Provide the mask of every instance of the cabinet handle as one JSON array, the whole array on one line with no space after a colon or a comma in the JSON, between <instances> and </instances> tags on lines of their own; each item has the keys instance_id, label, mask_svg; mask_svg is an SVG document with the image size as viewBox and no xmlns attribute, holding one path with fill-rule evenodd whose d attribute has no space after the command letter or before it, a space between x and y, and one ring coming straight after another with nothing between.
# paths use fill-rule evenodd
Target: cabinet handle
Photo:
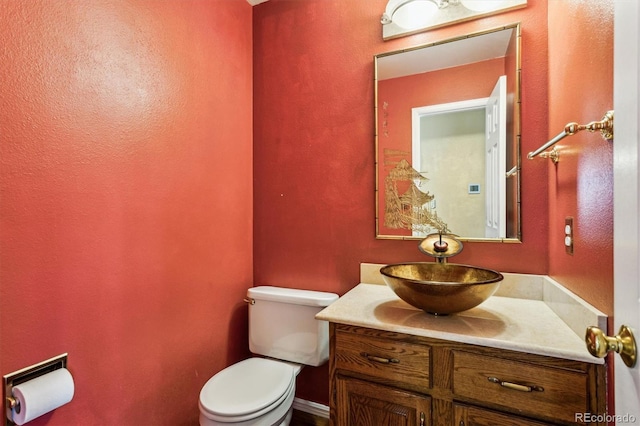
<instances>
[{"instance_id":1,"label":"cabinet handle","mask_svg":"<svg viewBox=\"0 0 640 426\"><path fill-rule=\"evenodd\" d=\"M420 426L425 426L426 423L425 422L426 420L424 412L421 412L420 415Z\"/></svg>"},{"instance_id":2,"label":"cabinet handle","mask_svg":"<svg viewBox=\"0 0 640 426\"><path fill-rule=\"evenodd\" d=\"M536 391L540 392L545 391L543 387L532 385L534 386L529 386L510 382L502 381L495 377L487 377L490 382L498 384L503 387L514 390L525 392L529 392Z\"/></svg>"},{"instance_id":3,"label":"cabinet handle","mask_svg":"<svg viewBox=\"0 0 640 426\"><path fill-rule=\"evenodd\" d=\"M371 355L367 353L361 353L361 356L365 357L367 360L385 364L393 363L397 363L401 362L397 359L393 358L385 358Z\"/></svg>"}]
</instances>

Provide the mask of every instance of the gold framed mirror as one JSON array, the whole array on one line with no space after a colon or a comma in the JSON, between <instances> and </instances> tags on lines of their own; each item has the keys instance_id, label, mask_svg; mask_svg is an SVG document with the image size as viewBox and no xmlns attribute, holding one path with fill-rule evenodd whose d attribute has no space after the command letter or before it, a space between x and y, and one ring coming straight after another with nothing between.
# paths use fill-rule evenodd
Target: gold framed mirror
<instances>
[{"instance_id":1,"label":"gold framed mirror","mask_svg":"<svg viewBox=\"0 0 640 426\"><path fill-rule=\"evenodd\" d=\"M382 239L422 239L428 234L440 231L454 234L467 241L519 242L521 237L520 202L520 88L521 68L520 23L501 27L428 44L376 55L374 59L376 180L376 237Z\"/></svg>"}]
</instances>

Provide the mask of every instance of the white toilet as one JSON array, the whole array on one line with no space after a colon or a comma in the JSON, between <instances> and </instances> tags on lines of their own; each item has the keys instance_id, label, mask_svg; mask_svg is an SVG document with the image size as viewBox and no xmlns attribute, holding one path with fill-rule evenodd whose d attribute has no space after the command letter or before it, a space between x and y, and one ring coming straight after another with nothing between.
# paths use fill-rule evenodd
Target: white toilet
<instances>
[{"instance_id":1,"label":"white toilet","mask_svg":"<svg viewBox=\"0 0 640 426\"><path fill-rule=\"evenodd\" d=\"M202 388L199 399L200 426L216 425L237 426L259 425L264 426L287 426L291 418L296 376L302 368L301 364L318 366L328 361L329 351L328 322L315 320L315 315L338 298L337 294L322 292L265 286L249 288L246 300L249 304L249 347L251 352L268 358L253 357L229 366L212 377Z\"/></svg>"}]
</instances>

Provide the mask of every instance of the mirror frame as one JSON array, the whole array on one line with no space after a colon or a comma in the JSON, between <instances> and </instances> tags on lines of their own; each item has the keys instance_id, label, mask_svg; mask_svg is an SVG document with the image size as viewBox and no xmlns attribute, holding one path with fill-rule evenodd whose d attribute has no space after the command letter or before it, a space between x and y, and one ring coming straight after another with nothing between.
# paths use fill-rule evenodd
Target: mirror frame
<instances>
[{"instance_id":1,"label":"mirror frame","mask_svg":"<svg viewBox=\"0 0 640 426\"><path fill-rule=\"evenodd\" d=\"M375 227L376 239L405 240L423 240L423 236L380 234L380 221L385 219L380 217L381 212L380 208L384 202L384 193L379 184L380 174L380 145L379 141L380 133L378 80L379 70L378 59L393 55L445 44L504 30L511 29L515 31L516 42L515 65L515 97L513 101L513 132L512 136L513 154L516 163L508 173L513 173L504 179L513 179L515 183L512 205L514 211L512 215L516 219L515 230L516 236L500 238L483 238L459 236L460 241L482 242L522 243L521 190L520 174L521 170L521 75L522 71L521 60L522 55L521 42L521 23L512 24L506 25L430 43L392 51L374 55L374 105L375 139Z\"/></svg>"}]
</instances>

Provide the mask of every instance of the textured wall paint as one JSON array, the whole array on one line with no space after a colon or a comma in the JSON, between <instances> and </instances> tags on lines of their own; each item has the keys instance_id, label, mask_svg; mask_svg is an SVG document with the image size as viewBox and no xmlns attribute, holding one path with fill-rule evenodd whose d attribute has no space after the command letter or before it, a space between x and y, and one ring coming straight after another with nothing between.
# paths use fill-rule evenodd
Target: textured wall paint
<instances>
[{"instance_id":1,"label":"textured wall paint","mask_svg":"<svg viewBox=\"0 0 640 426\"><path fill-rule=\"evenodd\" d=\"M555 166L549 165L550 218L549 223L549 251L550 275L608 315L613 315L613 144L603 139L599 133L591 133L584 131L561 141L556 145L561 152L560 162ZM557 135L568 122L588 123L602 118L605 112L613 108L613 0L595 3L585 0L549 2L549 36L551 41L549 55L549 137ZM574 255L566 254L564 248L564 221L566 216L574 217Z\"/></svg>"},{"instance_id":2,"label":"textured wall paint","mask_svg":"<svg viewBox=\"0 0 640 426\"><path fill-rule=\"evenodd\" d=\"M523 30L522 152L529 152L547 140L547 1L530 0L524 9L386 42L382 41L379 19L387 0L271 0L254 8L254 103L256 113L254 119L254 274L256 283L332 291L342 294L359 283L359 262L389 262L427 260L418 250L416 241L376 240L374 218L374 119L373 58L375 54L445 39L466 33L521 21ZM467 243L456 262L476 264L509 272L547 274L548 220L547 163L542 162L523 162L522 178L523 240L522 244ZM326 403L328 399L327 367L304 369L298 381L298 396Z\"/></svg>"},{"instance_id":3,"label":"textured wall paint","mask_svg":"<svg viewBox=\"0 0 640 426\"><path fill-rule=\"evenodd\" d=\"M549 188L550 198L549 221L549 274L569 289L609 315L609 335L613 335L613 287L613 143L603 139L599 133L591 133L584 131L561 141L556 145L560 151L560 161L555 167L549 162ZM549 37L551 41L549 55L549 137L557 135L569 121L584 124L601 119L605 112L613 108L613 0L594 2L584 0L550 1L549 10ZM564 223L567 216L574 218L574 255L565 254L564 246ZM608 407L614 407L613 360L609 356Z\"/></svg>"},{"instance_id":4,"label":"textured wall paint","mask_svg":"<svg viewBox=\"0 0 640 426\"><path fill-rule=\"evenodd\" d=\"M69 355L69 368L75 378L76 392L73 402L31 423L36 425L176 425L197 423L199 391L206 380L222 368L246 355L246 308L241 298L252 283L252 103L251 8L246 2L230 0L212 2L194 1L35 1L0 1L0 89L0 371L2 375L66 351Z\"/></svg>"}]
</instances>

